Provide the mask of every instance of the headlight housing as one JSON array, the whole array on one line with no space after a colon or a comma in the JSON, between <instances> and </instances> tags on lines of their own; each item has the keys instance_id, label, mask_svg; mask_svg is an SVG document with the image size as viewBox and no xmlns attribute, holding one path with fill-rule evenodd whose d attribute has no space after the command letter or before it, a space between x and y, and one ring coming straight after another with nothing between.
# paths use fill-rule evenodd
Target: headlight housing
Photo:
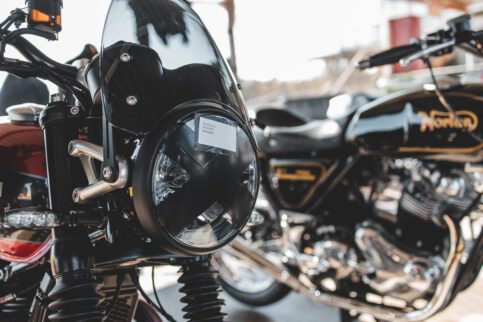
<instances>
[{"instance_id":1,"label":"headlight housing","mask_svg":"<svg viewBox=\"0 0 483 322\"><path fill-rule=\"evenodd\" d=\"M259 184L259 177L255 143L251 131L226 107L216 102L195 102L186 104L178 108L149 135L142 144L137 157L133 176L134 204L140 223L152 239L163 244L165 248L176 253L195 255L207 254L216 250L228 243L239 233L247 221L254 206Z\"/></svg>"}]
</instances>

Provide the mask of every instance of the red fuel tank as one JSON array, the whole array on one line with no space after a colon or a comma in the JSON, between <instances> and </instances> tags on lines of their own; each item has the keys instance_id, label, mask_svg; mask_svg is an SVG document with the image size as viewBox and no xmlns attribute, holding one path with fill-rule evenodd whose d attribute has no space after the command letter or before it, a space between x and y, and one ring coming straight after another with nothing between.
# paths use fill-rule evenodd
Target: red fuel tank
<instances>
[{"instance_id":1,"label":"red fuel tank","mask_svg":"<svg viewBox=\"0 0 483 322\"><path fill-rule=\"evenodd\" d=\"M7 117L0 117L0 211L32 207L46 207L48 198L44 144L42 131L36 122L13 122ZM47 253L50 248L50 231L38 231L34 232L14 230L0 228L0 260L15 262L34 262Z\"/></svg>"}]
</instances>

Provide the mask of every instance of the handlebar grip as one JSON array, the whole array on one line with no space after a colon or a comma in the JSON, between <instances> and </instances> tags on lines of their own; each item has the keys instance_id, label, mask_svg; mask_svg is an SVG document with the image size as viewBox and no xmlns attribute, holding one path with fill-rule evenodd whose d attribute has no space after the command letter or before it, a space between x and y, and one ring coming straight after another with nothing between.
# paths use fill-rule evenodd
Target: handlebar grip
<instances>
[{"instance_id":1,"label":"handlebar grip","mask_svg":"<svg viewBox=\"0 0 483 322\"><path fill-rule=\"evenodd\" d=\"M404 45L406 46L395 47L372 56L365 60L360 61L357 67L360 69L365 69L378 66L397 63L401 59L420 50L421 49L420 45Z\"/></svg>"}]
</instances>

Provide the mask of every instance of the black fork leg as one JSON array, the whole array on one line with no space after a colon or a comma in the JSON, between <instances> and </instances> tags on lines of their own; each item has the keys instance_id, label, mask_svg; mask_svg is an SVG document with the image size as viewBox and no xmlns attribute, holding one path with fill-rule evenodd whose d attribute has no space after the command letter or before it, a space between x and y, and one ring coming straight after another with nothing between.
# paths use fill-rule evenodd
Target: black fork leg
<instances>
[{"instance_id":1,"label":"black fork leg","mask_svg":"<svg viewBox=\"0 0 483 322\"><path fill-rule=\"evenodd\" d=\"M55 285L49 294L49 298L52 302L49 305L49 310L53 313L49 314L49 321L102 321L104 317L105 313L101 307L104 297L102 290L102 282L97 280L95 275L90 272L92 261L92 247L86 231L81 228L58 228L53 231L54 243L51 252L51 264L52 270L55 280Z\"/></svg>"},{"instance_id":2,"label":"black fork leg","mask_svg":"<svg viewBox=\"0 0 483 322\"><path fill-rule=\"evenodd\" d=\"M49 307L49 321L102 321L105 313L99 308L104 296L100 290L102 285L91 272L93 250L85 227L60 227L52 229L51 269L55 282L53 289L49 292L48 297L51 302ZM40 121L44 134L47 163L49 190L50 209L59 214L67 215L74 207L72 200L73 183L72 176L74 163L68 154L68 143L76 137L76 123L79 113L72 114L71 106L63 100L61 95L52 96L52 101L42 113L40 117Z\"/></svg>"}]
</instances>

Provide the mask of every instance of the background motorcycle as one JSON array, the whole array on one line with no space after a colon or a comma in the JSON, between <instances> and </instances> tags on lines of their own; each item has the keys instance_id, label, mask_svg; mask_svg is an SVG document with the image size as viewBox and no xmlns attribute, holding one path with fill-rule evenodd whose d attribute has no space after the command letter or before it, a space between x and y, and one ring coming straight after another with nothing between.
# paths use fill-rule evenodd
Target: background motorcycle
<instances>
[{"instance_id":1,"label":"background motorcycle","mask_svg":"<svg viewBox=\"0 0 483 322\"><path fill-rule=\"evenodd\" d=\"M139 286L138 273L141 266L181 265L185 319L192 321L221 321L223 301L218 298L217 272L210 266L208 255L233 239L245 224L253 208L258 189L258 168L254 143L243 100L233 77L199 18L183 0L113 0L106 20L101 55L93 57L89 48L77 63L81 68L58 63L47 57L21 35L30 34L54 40L61 28L61 0L30 0L28 11L17 9L0 25L0 69L21 78L43 78L59 86L63 93L53 94L48 106L29 103L7 107L7 115L0 118L0 321L132 321L160 321L156 310L172 321L159 303L153 303ZM38 103L45 103L45 88L31 79L23 85L25 90L39 90ZM27 61L21 61L4 57L6 45L14 46ZM22 93L8 93L10 80L3 89L3 103ZM139 290L146 302L139 301Z\"/></svg>"},{"instance_id":2,"label":"background motorcycle","mask_svg":"<svg viewBox=\"0 0 483 322\"><path fill-rule=\"evenodd\" d=\"M347 95L334 98L328 110L329 119L305 122L283 110L266 110L259 113L256 120L265 127L257 132L262 168L264 200L260 200L250 221L251 228L227 248L216 255L215 262L220 270L225 290L240 301L252 305L266 305L281 299L291 290L301 292L316 301L341 308L343 321L353 320L348 311L367 314L380 320L424 321L449 305L457 294L473 283L481 268L483 235L470 235L463 241L462 226L467 225L473 233L473 221L482 215L482 148L483 86L478 84L453 86L440 90L433 75L434 84L422 90L394 94L361 106L356 102L367 97L348 99ZM410 45L391 49L360 63L361 69L400 62L406 64L417 59L425 59L432 74L429 57L447 54L457 45L481 57L483 33L471 31L469 15L449 21L450 28L430 35L423 41Z\"/></svg>"}]
</instances>

